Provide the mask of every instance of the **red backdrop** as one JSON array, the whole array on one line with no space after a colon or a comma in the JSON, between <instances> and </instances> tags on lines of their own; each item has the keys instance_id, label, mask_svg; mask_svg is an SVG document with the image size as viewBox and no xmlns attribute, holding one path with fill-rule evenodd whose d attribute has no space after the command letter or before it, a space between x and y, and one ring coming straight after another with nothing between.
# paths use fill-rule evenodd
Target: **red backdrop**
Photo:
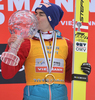
<instances>
[{"instance_id":1,"label":"red backdrop","mask_svg":"<svg viewBox=\"0 0 95 100\"><path fill-rule=\"evenodd\" d=\"M0 0L0 44L7 44L7 41L10 36L10 34L8 30L8 20L11 14L17 10L25 9L29 10L34 11L35 7L39 5L40 2L48 2L48 1L52 3L58 4L63 10L64 11L64 15L61 21L57 27L55 28L58 29L60 32L61 30L62 36L63 36L70 39L73 43L73 28L74 10L75 0ZM94 39L95 35L95 9L94 4L95 6L95 0L90 0L89 17L89 28L88 49L88 62L91 64L92 68L91 74L90 74L88 78L89 82L87 84L86 96L86 100L95 100L95 92L94 94L95 88L95 80L93 79L94 77L95 66L94 59L95 55L94 48L95 43ZM0 100L22 100L23 96L23 89L25 85L25 83L3 83L5 84L0 84ZM69 100L70 100L71 94L71 85L70 83L66 83L68 90L68 94ZM0 50L2 49L1 47ZM1 74L1 70L0 72Z\"/></svg>"}]
</instances>

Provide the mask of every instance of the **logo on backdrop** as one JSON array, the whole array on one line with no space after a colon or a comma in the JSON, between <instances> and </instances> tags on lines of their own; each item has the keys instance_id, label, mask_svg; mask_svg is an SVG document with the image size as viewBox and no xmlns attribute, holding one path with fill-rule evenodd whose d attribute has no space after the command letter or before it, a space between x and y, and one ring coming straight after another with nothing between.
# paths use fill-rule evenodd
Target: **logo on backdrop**
<instances>
[{"instance_id":1,"label":"logo on backdrop","mask_svg":"<svg viewBox=\"0 0 95 100\"><path fill-rule=\"evenodd\" d=\"M5 5L9 6L8 7L7 11L9 12L10 11L14 11L14 6L16 9L17 10L21 10L23 7L24 5L24 9L32 11L35 11L35 8L38 7L42 0L35 0L33 7L31 9L31 4L32 4L34 3L30 0L5 0L5 2L1 2L4 0L0 0L1 5L0 3L0 10L3 12L0 12L0 24L3 24L5 21L6 16L5 18L6 15L3 13L7 12L3 10L5 10ZM58 5L61 7L61 5L63 5L66 11L69 12L73 12L74 0L51 0L56 2L54 3ZM95 9L92 8L94 8L95 0L91 0L90 5L89 11L91 12L95 12ZM43 2L49 2L49 0L43 0ZM60 22L64 24L66 22L62 21L64 22ZM67 25L67 22L66 23Z\"/></svg>"}]
</instances>

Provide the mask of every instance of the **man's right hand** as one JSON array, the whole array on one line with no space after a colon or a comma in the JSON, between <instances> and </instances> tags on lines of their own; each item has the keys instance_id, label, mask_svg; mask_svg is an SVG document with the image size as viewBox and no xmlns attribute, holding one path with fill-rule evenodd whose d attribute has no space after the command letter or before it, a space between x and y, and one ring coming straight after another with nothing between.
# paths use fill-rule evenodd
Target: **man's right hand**
<instances>
[{"instance_id":1,"label":"man's right hand","mask_svg":"<svg viewBox=\"0 0 95 100\"><path fill-rule=\"evenodd\" d=\"M8 44L10 47L11 43L12 43L16 41L17 37L17 35L15 34L11 34L11 36L8 40Z\"/></svg>"}]
</instances>

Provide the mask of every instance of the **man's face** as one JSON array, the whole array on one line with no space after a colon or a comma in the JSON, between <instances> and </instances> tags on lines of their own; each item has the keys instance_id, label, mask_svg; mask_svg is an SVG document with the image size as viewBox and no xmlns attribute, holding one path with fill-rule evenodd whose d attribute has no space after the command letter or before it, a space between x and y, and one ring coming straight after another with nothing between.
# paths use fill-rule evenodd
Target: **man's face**
<instances>
[{"instance_id":1,"label":"man's face","mask_svg":"<svg viewBox=\"0 0 95 100\"><path fill-rule=\"evenodd\" d=\"M36 16L38 20L38 29L44 32L53 30L48 21L47 17L43 11L39 9L37 9L35 13Z\"/></svg>"}]
</instances>

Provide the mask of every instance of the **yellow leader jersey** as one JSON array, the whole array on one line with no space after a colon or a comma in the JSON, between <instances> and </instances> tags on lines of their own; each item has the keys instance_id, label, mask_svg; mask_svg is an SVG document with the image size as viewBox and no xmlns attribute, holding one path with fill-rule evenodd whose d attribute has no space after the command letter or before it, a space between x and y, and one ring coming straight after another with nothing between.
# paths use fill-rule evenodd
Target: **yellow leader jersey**
<instances>
[{"instance_id":1,"label":"yellow leader jersey","mask_svg":"<svg viewBox=\"0 0 95 100\"><path fill-rule=\"evenodd\" d=\"M46 84L45 80L44 80L46 75L48 74L47 66L46 65L44 56L42 48L40 41L36 40L34 40L30 39L30 45L31 43L30 50L29 54L25 62L25 71L26 83L27 85L31 85ZM57 39L56 43L55 58L54 56L53 67L51 73L55 78L54 84L65 84L65 74L66 60L68 53L68 48L67 43L65 39L65 38L61 39ZM45 41L45 43L49 59L51 56L51 52L52 46L49 45L49 41ZM51 43L52 45L52 40Z\"/></svg>"}]
</instances>

